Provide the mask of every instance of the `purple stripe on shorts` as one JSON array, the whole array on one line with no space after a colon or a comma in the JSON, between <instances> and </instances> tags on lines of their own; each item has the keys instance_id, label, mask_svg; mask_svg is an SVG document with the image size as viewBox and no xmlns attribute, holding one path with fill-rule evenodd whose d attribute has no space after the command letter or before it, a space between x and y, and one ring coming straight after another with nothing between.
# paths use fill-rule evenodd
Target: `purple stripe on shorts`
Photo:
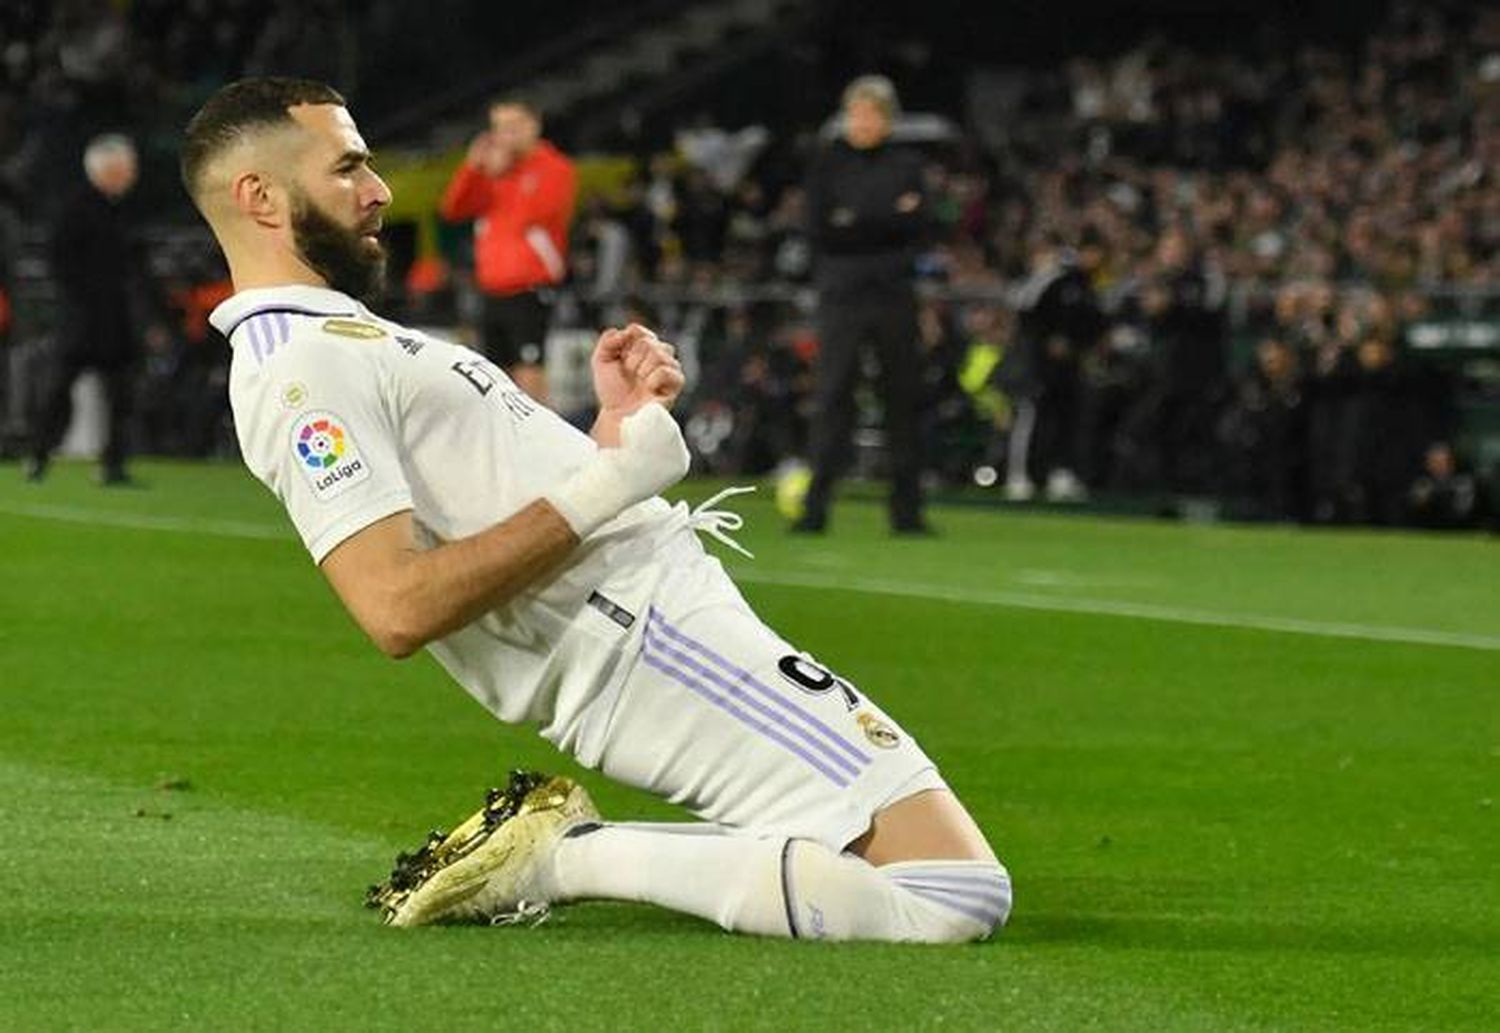
<instances>
[{"instance_id":1,"label":"purple stripe on shorts","mask_svg":"<svg viewBox=\"0 0 1500 1033\"><path fill-rule=\"evenodd\" d=\"M1005 908L983 908L962 900L951 900L941 892L912 887L902 887L909 892L972 918L988 926L994 926L1005 912Z\"/></svg>"},{"instance_id":2,"label":"purple stripe on shorts","mask_svg":"<svg viewBox=\"0 0 1500 1033\"><path fill-rule=\"evenodd\" d=\"M648 624L644 638L646 652L659 655L688 670L704 682L714 685L741 703L757 712L770 722L795 735L808 745L822 754L832 763L842 768L851 776L858 776L861 769L828 744L789 720L787 716L767 706L725 678L718 672L700 663L688 654L677 649L654 633L652 626Z\"/></svg>"},{"instance_id":3,"label":"purple stripe on shorts","mask_svg":"<svg viewBox=\"0 0 1500 1033\"><path fill-rule=\"evenodd\" d=\"M823 722L756 678L750 673L668 623L656 609L652 608L648 618L669 637L699 654L767 697L773 702L794 714L819 731L861 763L868 764L871 758Z\"/></svg>"},{"instance_id":4,"label":"purple stripe on shorts","mask_svg":"<svg viewBox=\"0 0 1500 1033\"><path fill-rule=\"evenodd\" d=\"M674 668L656 656L646 653L642 657L643 661L689 689L702 698L783 747L803 760L841 788L849 785L846 777L822 763L819 759L779 733L773 728L737 707L687 674Z\"/></svg>"}]
</instances>

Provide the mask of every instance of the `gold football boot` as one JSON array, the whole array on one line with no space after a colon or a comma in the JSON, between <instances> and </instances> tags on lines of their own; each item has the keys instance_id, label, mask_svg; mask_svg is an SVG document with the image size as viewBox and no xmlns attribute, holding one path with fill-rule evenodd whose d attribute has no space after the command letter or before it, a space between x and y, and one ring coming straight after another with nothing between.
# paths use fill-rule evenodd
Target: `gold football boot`
<instances>
[{"instance_id":1,"label":"gold football boot","mask_svg":"<svg viewBox=\"0 0 1500 1033\"><path fill-rule=\"evenodd\" d=\"M503 924L525 921L534 924L546 917L549 903L538 889L538 873L566 829L600 817L585 790L570 779L520 770L512 772L507 787L488 790L485 806L447 835L435 830L416 852L399 854L389 880L368 889L365 906L381 910L385 923L400 926L464 922Z\"/></svg>"}]
</instances>

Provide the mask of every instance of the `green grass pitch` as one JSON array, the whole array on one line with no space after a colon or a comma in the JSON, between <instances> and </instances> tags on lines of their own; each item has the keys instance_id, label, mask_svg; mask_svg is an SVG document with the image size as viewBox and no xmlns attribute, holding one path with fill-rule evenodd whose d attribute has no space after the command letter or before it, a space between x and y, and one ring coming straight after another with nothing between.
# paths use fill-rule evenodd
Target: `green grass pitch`
<instances>
[{"instance_id":1,"label":"green grass pitch","mask_svg":"<svg viewBox=\"0 0 1500 1033\"><path fill-rule=\"evenodd\" d=\"M1165 525L1135 521L939 508L937 540L890 540L875 505L847 503L827 539L785 537L765 492L743 504L754 563L720 551L765 619L871 694L923 741L1013 870L1017 902L1010 926L988 944L951 948L813 944L736 938L698 921L644 907L600 903L562 909L541 928L388 930L360 906L362 891L431 826L455 823L513 765L575 771L529 730L497 724L425 658L393 664L365 643L292 537L277 504L235 466L140 464L147 491L98 490L84 467L64 465L39 487L0 467L0 883L0 1030L681 1030L759 1028L826 1030L1419 1030L1500 1028L1500 542L1482 538ZM672 817L670 807L581 773L607 816Z\"/></svg>"}]
</instances>

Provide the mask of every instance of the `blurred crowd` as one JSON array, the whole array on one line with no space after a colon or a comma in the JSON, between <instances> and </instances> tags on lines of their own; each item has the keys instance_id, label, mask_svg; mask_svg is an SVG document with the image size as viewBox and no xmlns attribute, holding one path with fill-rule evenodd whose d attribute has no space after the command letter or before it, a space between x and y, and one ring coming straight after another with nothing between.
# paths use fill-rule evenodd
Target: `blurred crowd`
<instances>
[{"instance_id":1,"label":"blurred crowd","mask_svg":"<svg viewBox=\"0 0 1500 1033\"><path fill-rule=\"evenodd\" d=\"M1500 11L1396 2L1357 48L1243 43L1215 54L1152 37L1119 53L1016 74L1001 102L974 104L963 130L923 138L931 232L918 261L929 477L953 483L981 483L1014 499L1124 495L1220 499L1233 514L1288 520L1470 525L1483 520L1488 488L1470 462L1454 408L1457 375L1409 348L1409 328L1430 319L1500 318ZM819 122L725 130L706 119L688 122L670 148L641 153L627 182L581 197L556 330L637 315L685 342L695 380L688 427L704 467L721 472L766 471L804 452L818 345L807 292L812 260L803 183ZM16 209L76 172L83 145L95 132L131 125L143 137L181 124L178 115L229 76L277 70L346 81L353 72L351 8L338 2L18 0L0 12L0 341L4 339ZM224 447L221 407L197 405L189 434L174 413L221 383L222 357L202 317L224 287L205 274L214 258L188 249L160 266L158 307L171 329L145 356L138 435L144 447L186 452ZM176 190L170 170L151 170L151 155L171 152L144 139L141 193ZM857 434L851 463L879 465L878 434ZM862 423L879 426L878 402L867 398Z\"/></svg>"},{"instance_id":2,"label":"blurred crowd","mask_svg":"<svg viewBox=\"0 0 1500 1033\"><path fill-rule=\"evenodd\" d=\"M281 0L136 0L124 4L103 0L8 0L0 9L0 179L30 190L44 183L76 179L76 158L83 142L96 133L129 127L142 138L178 131L183 117L216 87L232 77L288 67L333 79L341 73L342 40L347 34L344 5L335 0L292 3Z\"/></svg>"},{"instance_id":3,"label":"blurred crowd","mask_svg":"<svg viewBox=\"0 0 1500 1033\"><path fill-rule=\"evenodd\" d=\"M1075 59L1056 76L1034 75L1016 99L1014 125L927 146L932 235L916 271L933 289L920 319L929 366L930 471L952 481L976 476L1017 499L1119 492L1221 497L1236 513L1290 521L1462 524L1480 519L1485 493L1455 444L1454 374L1410 352L1406 331L1421 320L1466 315L1495 318L1491 295L1500 285L1500 12L1398 4L1355 54L1306 46L1275 54L1203 54L1151 40L1110 60ZM682 134L675 157L659 157L613 202L596 197L576 225L576 279L614 290L634 282L733 292L733 285L806 282L810 260L799 171L811 141L699 129ZM692 333L704 333L700 420L720 468L761 467L801 448L816 345L805 313L785 304L702 310L673 305Z\"/></svg>"}]
</instances>

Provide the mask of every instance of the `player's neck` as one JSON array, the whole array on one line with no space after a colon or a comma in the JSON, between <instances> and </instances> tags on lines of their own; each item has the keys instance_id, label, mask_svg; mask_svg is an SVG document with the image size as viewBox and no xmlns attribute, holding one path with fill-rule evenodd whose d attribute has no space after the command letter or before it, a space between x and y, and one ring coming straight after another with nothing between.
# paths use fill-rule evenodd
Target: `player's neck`
<instances>
[{"instance_id":1,"label":"player's neck","mask_svg":"<svg viewBox=\"0 0 1500 1033\"><path fill-rule=\"evenodd\" d=\"M330 290L327 280L295 255L272 255L260 257L244 256L230 257L229 262L231 280L236 293L253 289L292 286L309 286Z\"/></svg>"}]
</instances>

